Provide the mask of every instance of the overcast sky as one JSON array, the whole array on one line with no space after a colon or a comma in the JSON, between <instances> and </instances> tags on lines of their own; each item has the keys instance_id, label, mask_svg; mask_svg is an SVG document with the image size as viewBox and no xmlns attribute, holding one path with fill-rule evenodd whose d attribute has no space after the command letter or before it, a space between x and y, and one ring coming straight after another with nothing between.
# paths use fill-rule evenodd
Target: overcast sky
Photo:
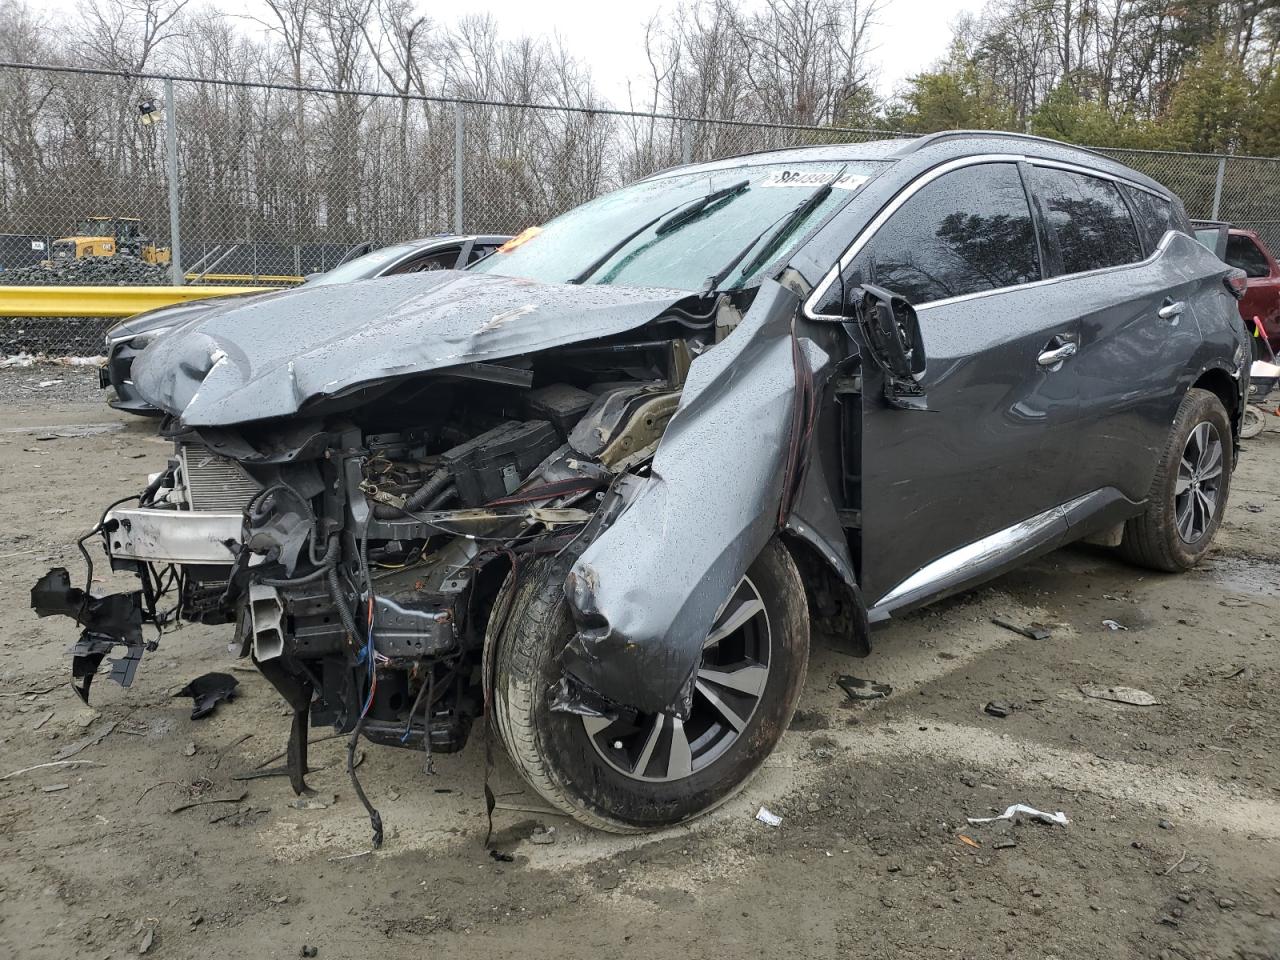
<instances>
[{"instance_id":1,"label":"overcast sky","mask_svg":"<svg viewBox=\"0 0 1280 960\"><path fill-rule=\"evenodd\" d=\"M444 11L434 4L423 3L421 8L445 22L462 12L494 14L507 36L559 34L568 50L590 66L602 95L621 107L627 101L628 81L633 81L638 99L643 100L648 70L643 48L643 25L659 8L672 9L673 0L632 0L620 3L597 0L470 0ZM885 0L872 33L873 58L878 66L878 87L883 94L892 94L904 78L928 66L945 52L953 19L962 11L980 9L984 0ZM266 9L259 0L211 0L217 6L230 11L256 12Z\"/></svg>"}]
</instances>

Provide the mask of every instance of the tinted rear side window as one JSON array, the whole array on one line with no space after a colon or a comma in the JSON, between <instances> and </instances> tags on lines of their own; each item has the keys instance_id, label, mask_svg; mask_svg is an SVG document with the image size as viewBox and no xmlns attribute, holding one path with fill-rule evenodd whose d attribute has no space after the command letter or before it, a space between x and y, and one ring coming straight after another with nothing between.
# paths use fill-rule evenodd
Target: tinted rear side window
<instances>
[{"instance_id":1,"label":"tinted rear side window","mask_svg":"<svg viewBox=\"0 0 1280 960\"><path fill-rule=\"evenodd\" d=\"M1054 168L1032 167L1031 182L1044 205L1049 225L1055 236L1062 256L1064 273L1070 274L1136 262L1144 258L1134 222L1116 185L1108 180Z\"/></svg>"},{"instance_id":2,"label":"tinted rear side window","mask_svg":"<svg viewBox=\"0 0 1280 960\"><path fill-rule=\"evenodd\" d=\"M1244 270L1247 276L1253 278L1267 277L1270 273L1269 265L1265 256L1252 239L1244 235L1232 234L1228 239L1225 261L1231 266Z\"/></svg>"},{"instance_id":3,"label":"tinted rear side window","mask_svg":"<svg viewBox=\"0 0 1280 960\"><path fill-rule=\"evenodd\" d=\"M1154 250L1167 232L1172 230L1185 232L1186 226L1182 223L1172 202L1147 191L1125 186L1125 192L1138 219L1139 225L1145 234L1147 251Z\"/></svg>"},{"instance_id":4,"label":"tinted rear side window","mask_svg":"<svg viewBox=\"0 0 1280 960\"><path fill-rule=\"evenodd\" d=\"M970 166L944 175L913 194L871 238L846 270L846 283L852 286L868 283L880 285L919 304L1037 280L1041 275L1034 230L1026 195L1016 165L1008 162ZM822 306L824 312L838 306L830 303Z\"/></svg>"}]
</instances>

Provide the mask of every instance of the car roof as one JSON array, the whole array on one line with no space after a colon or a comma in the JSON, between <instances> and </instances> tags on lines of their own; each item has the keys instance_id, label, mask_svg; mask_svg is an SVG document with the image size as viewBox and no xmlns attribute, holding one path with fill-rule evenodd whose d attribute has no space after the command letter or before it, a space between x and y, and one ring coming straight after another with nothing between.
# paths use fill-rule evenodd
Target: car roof
<instances>
[{"instance_id":1,"label":"car roof","mask_svg":"<svg viewBox=\"0 0 1280 960\"><path fill-rule=\"evenodd\" d=\"M995 131L956 130L923 135L918 137L871 140L863 142L785 148L756 152L709 162L672 168L653 176L660 177L674 173L791 162L833 162L867 160L892 162L910 159L929 166L961 157L990 153L1015 153L1034 158L1068 162L1121 178L1162 194L1173 195L1167 187L1118 161L1090 149L1027 134Z\"/></svg>"}]
</instances>

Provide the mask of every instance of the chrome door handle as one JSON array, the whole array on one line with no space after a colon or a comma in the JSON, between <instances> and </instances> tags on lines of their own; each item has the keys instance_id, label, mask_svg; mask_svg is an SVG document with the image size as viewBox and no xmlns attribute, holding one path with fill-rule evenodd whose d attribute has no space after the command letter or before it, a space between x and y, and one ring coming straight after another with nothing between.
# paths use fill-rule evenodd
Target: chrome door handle
<instances>
[{"instance_id":1,"label":"chrome door handle","mask_svg":"<svg viewBox=\"0 0 1280 960\"><path fill-rule=\"evenodd\" d=\"M1075 355L1078 348L1076 342L1066 342L1057 347L1042 351L1038 357L1038 364L1043 367L1052 367L1060 363L1064 360Z\"/></svg>"},{"instance_id":2,"label":"chrome door handle","mask_svg":"<svg viewBox=\"0 0 1280 960\"><path fill-rule=\"evenodd\" d=\"M1172 320L1181 316L1185 308L1185 303L1181 301L1176 301L1168 300L1158 309L1158 315L1161 319Z\"/></svg>"}]
</instances>

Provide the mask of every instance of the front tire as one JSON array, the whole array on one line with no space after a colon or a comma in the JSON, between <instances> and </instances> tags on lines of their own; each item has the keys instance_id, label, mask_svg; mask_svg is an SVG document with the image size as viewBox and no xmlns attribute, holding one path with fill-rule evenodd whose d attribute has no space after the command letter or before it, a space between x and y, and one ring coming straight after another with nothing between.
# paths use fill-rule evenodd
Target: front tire
<instances>
[{"instance_id":1,"label":"front tire","mask_svg":"<svg viewBox=\"0 0 1280 960\"><path fill-rule=\"evenodd\" d=\"M1149 494L1147 507L1143 514L1127 522L1120 552L1129 562L1164 572L1180 572L1191 568L1209 551L1225 510L1230 488L1233 446L1230 419L1220 399L1212 392L1194 387L1188 391L1178 410Z\"/></svg>"},{"instance_id":2,"label":"front tire","mask_svg":"<svg viewBox=\"0 0 1280 960\"><path fill-rule=\"evenodd\" d=\"M501 611L509 596L510 610L488 642L493 644L493 720L514 765L543 799L586 825L611 832L636 833L672 825L706 812L736 794L772 751L790 722L802 687L808 660L809 626L805 593L790 553L775 539L762 551L720 613L705 646L690 716L684 721L663 714L592 718L550 710L562 674L558 657L575 630L563 593L564 569L549 558L538 558L523 564L513 594L509 581L494 608Z\"/></svg>"}]
</instances>

